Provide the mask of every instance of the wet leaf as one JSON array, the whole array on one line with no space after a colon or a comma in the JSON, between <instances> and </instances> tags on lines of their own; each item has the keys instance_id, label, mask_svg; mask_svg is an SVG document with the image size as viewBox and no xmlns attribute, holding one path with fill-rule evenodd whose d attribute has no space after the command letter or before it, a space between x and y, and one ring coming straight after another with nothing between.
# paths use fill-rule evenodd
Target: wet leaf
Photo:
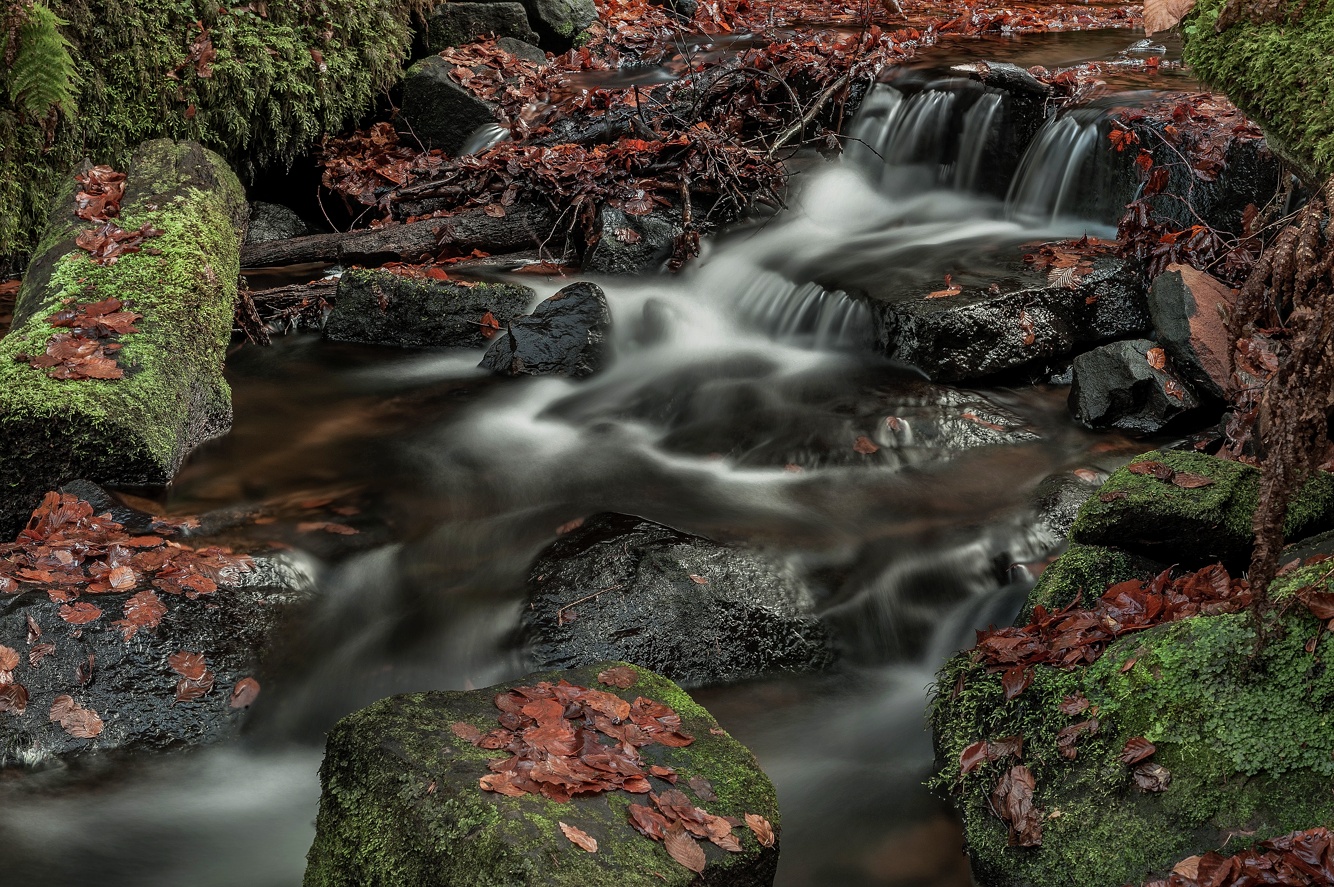
<instances>
[{"instance_id":1,"label":"wet leaf","mask_svg":"<svg viewBox=\"0 0 1334 887\"><path fill-rule=\"evenodd\" d=\"M776 837L772 825L766 817L758 814L746 813L744 817L745 824L754 834L761 845L765 847L773 847Z\"/></svg>"},{"instance_id":2,"label":"wet leaf","mask_svg":"<svg viewBox=\"0 0 1334 887\"><path fill-rule=\"evenodd\" d=\"M709 780L701 775L695 775L688 780L688 784L702 802L709 803L717 800L717 797Z\"/></svg>"},{"instance_id":3,"label":"wet leaf","mask_svg":"<svg viewBox=\"0 0 1334 887\"><path fill-rule=\"evenodd\" d=\"M5 645L0 645L0 672L11 672L18 667L21 659L19 652Z\"/></svg>"},{"instance_id":4,"label":"wet leaf","mask_svg":"<svg viewBox=\"0 0 1334 887\"><path fill-rule=\"evenodd\" d=\"M681 822L677 821L670 824L665 833L664 842L665 847L670 856L684 867L694 872L702 873L706 865L706 859L702 848L694 838L687 833Z\"/></svg>"},{"instance_id":5,"label":"wet leaf","mask_svg":"<svg viewBox=\"0 0 1334 887\"><path fill-rule=\"evenodd\" d=\"M1012 700L1021 694L1033 682L1034 674L1033 669L1020 666L1015 666L1006 670L1002 677L1005 700Z\"/></svg>"},{"instance_id":6,"label":"wet leaf","mask_svg":"<svg viewBox=\"0 0 1334 887\"><path fill-rule=\"evenodd\" d=\"M244 677L236 682L231 691L229 701L229 707L234 709L247 707L251 705L260 693L260 683L252 677Z\"/></svg>"},{"instance_id":7,"label":"wet leaf","mask_svg":"<svg viewBox=\"0 0 1334 887\"><path fill-rule=\"evenodd\" d=\"M477 745L482 738L483 734L481 730L474 725L459 721L451 725L451 731L458 737L471 744Z\"/></svg>"},{"instance_id":8,"label":"wet leaf","mask_svg":"<svg viewBox=\"0 0 1334 887\"><path fill-rule=\"evenodd\" d=\"M169 666L178 674L187 680L199 680L206 673L207 669L204 655L201 653L181 651L169 655L168 660Z\"/></svg>"},{"instance_id":9,"label":"wet leaf","mask_svg":"<svg viewBox=\"0 0 1334 887\"><path fill-rule=\"evenodd\" d=\"M989 743L983 739L969 745L960 753L960 774L965 775L973 771L982 764L991 760L989 752Z\"/></svg>"},{"instance_id":10,"label":"wet leaf","mask_svg":"<svg viewBox=\"0 0 1334 887\"><path fill-rule=\"evenodd\" d=\"M113 623L121 629L124 639L129 642L140 629L151 629L159 625L168 609L153 591L146 590L129 597L124 606L124 618Z\"/></svg>"},{"instance_id":11,"label":"wet leaf","mask_svg":"<svg viewBox=\"0 0 1334 887\"><path fill-rule=\"evenodd\" d=\"M1186 472L1175 472L1170 481L1176 486L1187 489L1196 489L1210 486L1216 483L1212 479L1202 475Z\"/></svg>"},{"instance_id":12,"label":"wet leaf","mask_svg":"<svg viewBox=\"0 0 1334 887\"><path fill-rule=\"evenodd\" d=\"M1021 310L1018 322L1018 328L1021 334L1021 340L1024 346L1030 346L1036 343L1036 335L1034 323L1032 318L1026 310Z\"/></svg>"},{"instance_id":13,"label":"wet leaf","mask_svg":"<svg viewBox=\"0 0 1334 887\"><path fill-rule=\"evenodd\" d=\"M1125 467L1130 473L1141 476L1151 476L1164 481L1170 481L1175 473L1171 467L1163 463L1155 461L1140 461L1131 463Z\"/></svg>"},{"instance_id":14,"label":"wet leaf","mask_svg":"<svg viewBox=\"0 0 1334 887\"><path fill-rule=\"evenodd\" d=\"M710 581L706 578L695 574L688 574L691 581L699 585L708 585Z\"/></svg>"},{"instance_id":15,"label":"wet leaf","mask_svg":"<svg viewBox=\"0 0 1334 887\"><path fill-rule=\"evenodd\" d=\"M1136 765L1132 772L1134 780L1141 790L1154 793L1166 791L1171 781L1171 775L1167 768L1155 762L1146 762Z\"/></svg>"},{"instance_id":16,"label":"wet leaf","mask_svg":"<svg viewBox=\"0 0 1334 887\"><path fill-rule=\"evenodd\" d=\"M12 713L18 715L24 714L29 698L29 694L26 688L20 683L5 683L0 685L0 713Z\"/></svg>"},{"instance_id":17,"label":"wet leaf","mask_svg":"<svg viewBox=\"0 0 1334 887\"><path fill-rule=\"evenodd\" d=\"M484 338L488 340L492 339L501 329L500 323L490 311L485 312L480 321L481 333Z\"/></svg>"},{"instance_id":18,"label":"wet leaf","mask_svg":"<svg viewBox=\"0 0 1334 887\"><path fill-rule=\"evenodd\" d=\"M1037 847L1042 844L1042 816L1033 803L1035 783L1032 773L1026 765L1016 765L1002 776L991 796L992 808L1008 826L1010 846Z\"/></svg>"},{"instance_id":19,"label":"wet leaf","mask_svg":"<svg viewBox=\"0 0 1334 887\"><path fill-rule=\"evenodd\" d=\"M562 831L569 840L577 846L590 853L596 853L598 850L598 844L595 839L579 828L569 825L559 820L558 824Z\"/></svg>"},{"instance_id":20,"label":"wet leaf","mask_svg":"<svg viewBox=\"0 0 1334 887\"><path fill-rule=\"evenodd\" d=\"M38 668L43 659L55 652L57 646L53 643L40 643L32 646L29 651L28 663L30 668Z\"/></svg>"},{"instance_id":21,"label":"wet leaf","mask_svg":"<svg viewBox=\"0 0 1334 887\"><path fill-rule=\"evenodd\" d=\"M1175 27L1194 7L1196 0L1145 0L1143 24L1146 36Z\"/></svg>"},{"instance_id":22,"label":"wet leaf","mask_svg":"<svg viewBox=\"0 0 1334 887\"><path fill-rule=\"evenodd\" d=\"M1133 765L1145 760L1156 752L1156 746L1142 737L1131 737L1126 743L1119 757L1121 762L1128 765Z\"/></svg>"},{"instance_id":23,"label":"wet leaf","mask_svg":"<svg viewBox=\"0 0 1334 887\"><path fill-rule=\"evenodd\" d=\"M638 676L634 669L627 666L615 666L599 673L597 679L602 683L624 689L631 687L637 680Z\"/></svg>"},{"instance_id":24,"label":"wet leaf","mask_svg":"<svg viewBox=\"0 0 1334 887\"><path fill-rule=\"evenodd\" d=\"M71 604L64 604L59 607L59 615L63 621L73 624L84 624L95 620L101 616L103 611L93 604L86 602L78 602Z\"/></svg>"},{"instance_id":25,"label":"wet leaf","mask_svg":"<svg viewBox=\"0 0 1334 887\"><path fill-rule=\"evenodd\" d=\"M175 690L175 702L187 702L201 698L211 691L214 684L214 676L212 672L205 670L201 676L197 679L182 678L177 682Z\"/></svg>"},{"instance_id":26,"label":"wet leaf","mask_svg":"<svg viewBox=\"0 0 1334 887\"><path fill-rule=\"evenodd\" d=\"M1160 347L1152 347L1146 353L1146 359L1152 369L1159 370L1164 370L1166 363L1166 352Z\"/></svg>"},{"instance_id":27,"label":"wet leaf","mask_svg":"<svg viewBox=\"0 0 1334 887\"><path fill-rule=\"evenodd\" d=\"M97 713L76 703L71 696L63 694L55 697L49 713L49 719L60 724L67 733L75 738L86 739L95 738L103 732L103 723Z\"/></svg>"},{"instance_id":28,"label":"wet leaf","mask_svg":"<svg viewBox=\"0 0 1334 887\"><path fill-rule=\"evenodd\" d=\"M1089 700L1081 693L1076 693L1071 695L1064 697L1058 706L1058 710L1063 714L1070 715L1076 715L1085 711L1089 706Z\"/></svg>"},{"instance_id":29,"label":"wet leaf","mask_svg":"<svg viewBox=\"0 0 1334 887\"><path fill-rule=\"evenodd\" d=\"M863 455L868 455L876 453L880 448L864 434L857 437L853 447L854 451Z\"/></svg>"}]
</instances>

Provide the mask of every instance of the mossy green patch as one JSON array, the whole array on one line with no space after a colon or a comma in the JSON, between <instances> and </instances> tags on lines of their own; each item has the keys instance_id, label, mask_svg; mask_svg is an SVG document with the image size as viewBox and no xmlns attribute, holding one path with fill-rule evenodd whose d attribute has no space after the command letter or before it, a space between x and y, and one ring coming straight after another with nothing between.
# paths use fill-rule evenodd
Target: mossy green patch
<instances>
[{"instance_id":1,"label":"mossy green patch","mask_svg":"<svg viewBox=\"0 0 1334 887\"><path fill-rule=\"evenodd\" d=\"M696 742L680 750L654 745L641 749L646 762L674 767L682 777L677 787L695 798L687 779L701 774L711 782L716 801L696 802L717 815L740 817L757 812L779 826L776 793L748 751L718 729L714 719L675 684L645 669L635 668L639 680L625 692L596 682L596 674L613 662L573 670L538 674L483 691L419 693L384 699L341 720L330 733L321 773L323 788L315 842L308 857L305 887L376 883L422 885L574 885L594 887L693 883L695 876L670 858L662 845L635 832L628 822L627 805L646 802L645 796L616 792L559 803L534 795L511 798L481 790L477 781L488 772L484 762L509 753L478 749L455 736L450 727L461 720L485 731L497 727L494 694L518 685L561 680L616 693L629 700L641 695L672 706ZM743 853L728 853L704 844L710 882L757 886L771 883L777 860L777 848L763 849L745 828L733 831L743 845ZM596 855L576 848L557 828L561 820L584 830L599 842Z\"/></svg>"},{"instance_id":2,"label":"mossy green patch","mask_svg":"<svg viewBox=\"0 0 1334 887\"><path fill-rule=\"evenodd\" d=\"M1057 611L1073 603L1077 606L1089 606L1112 584L1131 579L1147 579L1164 568L1158 562L1132 555L1118 549L1073 543L1058 559L1045 569L1034 588L1029 592L1024 609L1017 621L1021 624L1030 620L1035 605L1042 605L1049 611Z\"/></svg>"},{"instance_id":3,"label":"mossy green patch","mask_svg":"<svg viewBox=\"0 0 1334 887\"><path fill-rule=\"evenodd\" d=\"M1254 24L1242 21L1217 34L1216 25L1225 0L1200 0L1184 26L1184 58L1199 78L1226 92L1236 105L1262 125L1274 150L1293 163L1311 182L1319 182L1334 172L1334 106L1324 98L1334 89L1334 2L1319 0L1299 6L1302 15L1294 22Z\"/></svg>"},{"instance_id":4,"label":"mossy green patch","mask_svg":"<svg viewBox=\"0 0 1334 887\"><path fill-rule=\"evenodd\" d=\"M1197 453L1173 451L1161 451L1144 454L1133 462L1154 461L1164 463L1176 471L1202 475L1213 481L1211 485L1193 489L1183 488L1148 475L1137 475L1125 467L1112 474L1096 496L1089 499L1080 510L1070 534L1072 542L1087 545L1122 548L1131 553L1193 569L1219 560L1233 571L1243 569L1249 560L1254 541L1251 527L1258 498L1260 474L1254 467ZM1334 476L1320 471L1309 480L1292 503L1285 526L1291 540L1334 527Z\"/></svg>"}]
</instances>

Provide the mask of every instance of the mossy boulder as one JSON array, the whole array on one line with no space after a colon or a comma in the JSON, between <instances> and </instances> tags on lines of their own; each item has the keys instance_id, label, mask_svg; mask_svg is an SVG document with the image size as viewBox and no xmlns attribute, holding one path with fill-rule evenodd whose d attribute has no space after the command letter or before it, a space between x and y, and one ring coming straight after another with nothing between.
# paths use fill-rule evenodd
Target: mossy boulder
<instances>
[{"instance_id":1,"label":"mossy boulder","mask_svg":"<svg viewBox=\"0 0 1334 887\"><path fill-rule=\"evenodd\" d=\"M1266 838L1334 821L1334 638L1304 607L1294 604L1283 609L1281 631L1256 656L1254 628L1248 613L1191 618L1120 638L1092 666L1068 671L1038 666L1031 687L1006 702L1000 674L990 674L966 653L953 658L941 672L931 714L937 749L936 789L949 795L962 816L967 847L980 884L989 885L1116 887L1166 873L1181 858L1228 846L1230 852ZM960 776L960 754L970 743L1015 735L1023 736L1023 761L1036 777L1034 800L1043 821L1039 847L1008 846L1008 828L992 811L991 792L1014 758L988 763ZM1128 739L1142 736L1158 748L1151 759L1171 775L1164 792L1139 789L1130 768L1119 760ZM1318 565L1285 575L1274 587L1275 597L1285 600L1304 584L1331 582L1327 570ZM1064 728L1092 716L1100 722L1096 732L1076 740L1077 759L1069 761L1058 752L1057 735ZM1082 693L1095 708L1078 715L1062 715L1057 706L1073 693Z\"/></svg>"},{"instance_id":2,"label":"mossy boulder","mask_svg":"<svg viewBox=\"0 0 1334 887\"><path fill-rule=\"evenodd\" d=\"M461 722L484 733L498 727L494 696L515 687L564 680L633 700L641 695L674 708L694 743L679 749L654 744L640 749L646 763L672 767L680 775L676 788L714 815L742 818L747 813L761 814L779 827L775 789L747 750L719 728L715 720L675 684L645 669L632 666L637 680L625 691L597 682L598 673L619 663L602 663L579 669L532 674L517 681L472 692L430 692L389 697L344 718L330 731L321 776L323 791L304 883L308 887L375 884L466 887L533 885L612 887L701 884L747 887L772 884L779 845L764 849L745 827L733 830L743 849L733 854L702 843L707 865L699 877L669 857L664 845L638 833L629 825L627 809L631 803L647 803L645 795L616 791L558 803L538 795L505 796L479 788L490 758L510 756L507 751L487 751L459 738L451 727ZM598 841L597 853L584 852L561 833L560 821L583 830ZM688 781L695 776L707 779L717 800L705 800ZM653 776L655 793L673 787Z\"/></svg>"},{"instance_id":3,"label":"mossy boulder","mask_svg":"<svg viewBox=\"0 0 1334 887\"><path fill-rule=\"evenodd\" d=\"M224 159L194 143L159 140L142 144L129 165L118 225L129 231L146 224L163 233L145 240L142 251L121 256L114 264L98 265L74 241L79 232L95 227L74 215L74 177L68 174L66 188L53 203L44 237L22 283L10 332L0 342L0 533L7 536L27 517L42 493L76 477L113 485L162 485L169 481L191 448L231 427L230 391L221 371L231 328L239 269L239 251L247 213L242 187ZM31 355L43 355L52 336L67 331L48 322L71 299L81 305L114 297L142 316L135 332L121 336L117 360L125 374L120 379L58 379L28 362Z\"/></svg>"},{"instance_id":4,"label":"mossy boulder","mask_svg":"<svg viewBox=\"0 0 1334 887\"><path fill-rule=\"evenodd\" d=\"M1327 101L1311 99L1334 91L1334 4L1328 0L1279 6L1300 12L1294 20L1257 23L1243 20L1218 33L1216 26L1225 0L1200 0L1184 25L1184 58L1195 74L1208 84L1224 90L1236 105L1264 128L1270 147L1300 171L1311 182L1319 182L1334 172L1334 108Z\"/></svg>"},{"instance_id":5,"label":"mossy boulder","mask_svg":"<svg viewBox=\"0 0 1334 887\"><path fill-rule=\"evenodd\" d=\"M1205 476L1213 483L1199 488L1186 488L1123 468L1109 477L1097 496L1090 498L1080 511L1071 531L1071 541L1085 545L1113 547L1161 562L1195 568L1221 560L1232 571L1242 570L1249 562L1254 543L1252 524L1258 497L1260 471L1252 466L1192 452L1160 451L1145 454L1131 463L1150 461L1164 463L1175 471ZM1288 539L1296 539L1334 528L1334 475L1319 471L1301 490L1290 507L1285 527Z\"/></svg>"},{"instance_id":6,"label":"mossy boulder","mask_svg":"<svg viewBox=\"0 0 1334 887\"><path fill-rule=\"evenodd\" d=\"M1041 605L1051 613L1071 605L1088 607L1112 584L1131 579L1147 580L1165 568L1160 562L1104 546L1074 543L1069 546L1063 555L1044 570L1035 586L1029 593L1025 607L1018 620L1022 623L1031 618L1034 606Z\"/></svg>"}]
</instances>

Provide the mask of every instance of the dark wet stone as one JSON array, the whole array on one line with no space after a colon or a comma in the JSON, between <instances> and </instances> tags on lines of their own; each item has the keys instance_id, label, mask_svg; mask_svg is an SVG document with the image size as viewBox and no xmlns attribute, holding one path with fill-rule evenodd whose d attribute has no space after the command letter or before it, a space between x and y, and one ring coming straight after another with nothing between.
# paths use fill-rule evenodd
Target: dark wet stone
<instances>
[{"instance_id":1,"label":"dark wet stone","mask_svg":"<svg viewBox=\"0 0 1334 887\"><path fill-rule=\"evenodd\" d=\"M488 35L516 38L531 44L537 43L540 38L529 23L527 13L521 2L447 2L435 6L427 15L427 44L430 53L438 53L444 49L469 43Z\"/></svg>"},{"instance_id":2,"label":"dark wet stone","mask_svg":"<svg viewBox=\"0 0 1334 887\"><path fill-rule=\"evenodd\" d=\"M676 238L681 232L679 210L657 210L645 216L633 216L613 207L605 206L599 214L599 240L584 258L583 269L592 273L619 275L645 274L659 271L672 254Z\"/></svg>"},{"instance_id":3,"label":"dark wet stone","mask_svg":"<svg viewBox=\"0 0 1334 887\"><path fill-rule=\"evenodd\" d=\"M540 45L545 49L559 52L570 48L581 33L599 19L593 0L522 0L530 22L541 38Z\"/></svg>"},{"instance_id":4,"label":"dark wet stone","mask_svg":"<svg viewBox=\"0 0 1334 887\"><path fill-rule=\"evenodd\" d=\"M786 566L762 554L723 545L632 516L605 514L588 519L583 526L553 543L532 565L529 582L530 606L524 611L522 635L538 667L572 667L615 657L646 665L689 687L726 683L776 672L801 672L825 668L832 660L824 628L815 616L813 595Z\"/></svg>"},{"instance_id":5,"label":"dark wet stone","mask_svg":"<svg viewBox=\"0 0 1334 887\"><path fill-rule=\"evenodd\" d=\"M974 288L946 298L919 297L876 299L870 303L877 317L879 346L888 356L918 366L935 381L955 381L982 377L1071 354L1082 346L1144 333L1149 324L1142 273L1137 262L1111 257L1096 258L1093 271L1079 279L1073 289L1054 285L1028 274L1016 287L1014 281L991 290Z\"/></svg>"},{"instance_id":6,"label":"dark wet stone","mask_svg":"<svg viewBox=\"0 0 1334 887\"><path fill-rule=\"evenodd\" d=\"M603 366L608 356L605 339L612 321L603 290L594 284L581 282L567 286L539 304L531 315L513 320L494 340L478 366L503 375L559 375L581 378L592 374Z\"/></svg>"},{"instance_id":7,"label":"dark wet stone","mask_svg":"<svg viewBox=\"0 0 1334 887\"><path fill-rule=\"evenodd\" d=\"M336 304L325 328L325 336L333 340L404 347L435 346L480 347L486 344L483 319L489 312L501 327L512 318L519 316L536 295L527 287L504 284L480 283L468 286L449 281L411 279L385 271L357 270L345 273L339 281Z\"/></svg>"},{"instance_id":8,"label":"dark wet stone","mask_svg":"<svg viewBox=\"0 0 1334 887\"><path fill-rule=\"evenodd\" d=\"M439 148L447 154L457 154L472 133L484 124L495 122L494 108L451 78L452 65L439 56L429 56L412 66L405 74L400 114L404 133L430 148Z\"/></svg>"},{"instance_id":9,"label":"dark wet stone","mask_svg":"<svg viewBox=\"0 0 1334 887\"><path fill-rule=\"evenodd\" d=\"M1150 434L1163 430L1176 418L1200 406L1200 401L1192 385L1175 372L1164 351L1151 341L1139 339L1113 343L1082 354L1074 360L1074 377L1069 400L1072 413L1082 424L1095 429L1113 428L1139 434ZM1149 352L1156 348L1165 363L1160 370L1150 364Z\"/></svg>"},{"instance_id":10,"label":"dark wet stone","mask_svg":"<svg viewBox=\"0 0 1334 887\"><path fill-rule=\"evenodd\" d=\"M1212 396L1221 399L1229 383L1229 348L1231 340L1223 312L1232 302L1230 289L1208 274L1186 266L1173 265L1155 278L1149 292L1148 303L1157 337L1179 370Z\"/></svg>"},{"instance_id":11,"label":"dark wet stone","mask_svg":"<svg viewBox=\"0 0 1334 887\"><path fill-rule=\"evenodd\" d=\"M297 212L283 205L254 200L250 205L250 216L246 234L245 245L254 244L303 236L312 233L309 227Z\"/></svg>"},{"instance_id":12,"label":"dark wet stone","mask_svg":"<svg viewBox=\"0 0 1334 887\"><path fill-rule=\"evenodd\" d=\"M514 56L531 61L539 65L546 65L549 61L546 54L541 48L526 40L513 37L501 36L497 41L497 46Z\"/></svg>"},{"instance_id":13,"label":"dark wet stone","mask_svg":"<svg viewBox=\"0 0 1334 887\"><path fill-rule=\"evenodd\" d=\"M698 8L698 0L651 0L654 4L662 7L673 13L683 19L688 21L692 19Z\"/></svg>"},{"instance_id":14,"label":"dark wet stone","mask_svg":"<svg viewBox=\"0 0 1334 887\"><path fill-rule=\"evenodd\" d=\"M1044 479L1033 493L1032 499L1041 526L1057 540L1068 537L1080 508L1097 490L1103 475L1098 472L1090 478L1084 478L1070 472L1051 475Z\"/></svg>"}]
</instances>

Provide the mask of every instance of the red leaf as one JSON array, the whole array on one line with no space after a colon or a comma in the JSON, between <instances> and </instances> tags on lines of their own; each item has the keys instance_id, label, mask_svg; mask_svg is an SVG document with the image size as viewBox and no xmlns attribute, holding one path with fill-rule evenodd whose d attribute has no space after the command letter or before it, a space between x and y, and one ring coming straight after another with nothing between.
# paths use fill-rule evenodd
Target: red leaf
<instances>
[{"instance_id":1,"label":"red leaf","mask_svg":"<svg viewBox=\"0 0 1334 887\"><path fill-rule=\"evenodd\" d=\"M1034 674L1032 669L1017 665L1006 670L1002 677L1005 700L1012 700L1023 692L1033 682Z\"/></svg>"},{"instance_id":2,"label":"red leaf","mask_svg":"<svg viewBox=\"0 0 1334 887\"><path fill-rule=\"evenodd\" d=\"M560 820L558 824L565 836L574 844L587 852L594 853L598 852L598 845L597 841L585 832L578 828L567 824Z\"/></svg>"},{"instance_id":3,"label":"red leaf","mask_svg":"<svg viewBox=\"0 0 1334 887\"><path fill-rule=\"evenodd\" d=\"M55 697L50 710L49 719L53 722L58 722L67 733L75 738L88 739L97 737L103 730L103 721L93 710L84 708L75 702L71 696L62 694Z\"/></svg>"},{"instance_id":4,"label":"red leaf","mask_svg":"<svg viewBox=\"0 0 1334 887\"><path fill-rule=\"evenodd\" d=\"M168 664L179 675L189 680L199 680L206 673L207 669L204 655L201 653L181 651L169 655Z\"/></svg>"},{"instance_id":5,"label":"red leaf","mask_svg":"<svg viewBox=\"0 0 1334 887\"><path fill-rule=\"evenodd\" d=\"M773 847L776 837L772 825L766 817L757 814L745 813L744 821L754 834L761 845L765 847Z\"/></svg>"},{"instance_id":6,"label":"red leaf","mask_svg":"<svg viewBox=\"0 0 1334 887\"><path fill-rule=\"evenodd\" d=\"M251 677L243 677L234 685L230 694L229 703L230 708L244 708L251 705L260 692L260 683Z\"/></svg>"},{"instance_id":7,"label":"red leaf","mask_svg":"<svg viewBox=\"0 0 1334 887\"><path fill-rule=\"evenodd\" d=\"M1035 783L1032 773L1025 765L1017 765L1002 776L991 796L992 807L1009 828L1009 842L1010 846L1035 847L1042 845L1042 816L1033 803Z\"/></svg>"},{"instance_id":8,"label":"red leaf","mask_svg":"<svg viewBox=\"0 0 1334 887\"><path fill-rule=\"evenodd\" d=\"M103 611L95 605L85 602L79 602L72 604L64 604L59 607L59 614L63 621L73 624L84 624L92 621L100 617Z\"/></svg>"},{"instance_id":9,"label":"red leaf","mask_svg":"<svg viewBox=\"0 0 1334 887\"><path fill-rule=\"evenodd\" d=\"M487 311L481 319L480 323L482 336L488 340L492 339L500 330L500 325L498 321L490 311Z\"/></svg>"},{"instance_id":10,"label":"red leaf","mask_svg":"<svg viewBox=\"0 0 1334 887\"><path fill-rule=\"evenodd\" d=\"M1133 737L1127 741L1119 758L1125 765L1133 765L1145 760L1156 752L1156 746L1141 737Z\"/></svg>"}]
</instances>

